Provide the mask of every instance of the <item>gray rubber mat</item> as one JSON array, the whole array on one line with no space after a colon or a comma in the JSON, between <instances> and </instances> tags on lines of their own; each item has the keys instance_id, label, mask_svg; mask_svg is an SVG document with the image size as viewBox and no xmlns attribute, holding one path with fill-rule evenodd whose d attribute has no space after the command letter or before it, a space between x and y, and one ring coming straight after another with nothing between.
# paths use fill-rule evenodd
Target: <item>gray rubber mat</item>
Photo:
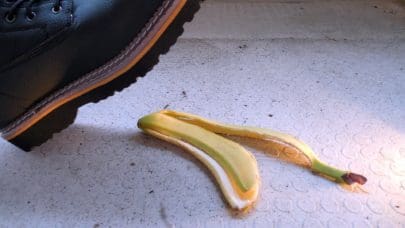
<instances>
[{"instance_id":1,"label":"gray rubber mat","mask_svg":"<svg viewBox=\"0 0 405 228\"><path fill-rule=\"evenodd\" d=\"M205 7L180 41L155 69L133 86L102 102L85 106L81 110L75 124L30 153L24 153L5 142L0 141L0 227L139 227L143 226L176 227L368 227L405 227L405 28L397 21L404 20L404 9L394 1L327 1L312 15L316 23L322 23L316 18L324 16L327 31L317 26L302 36L294 29L295 22L287 24L285 30L275 29L273 34L292 33L287 36L273 36L268 31L252 30L263 35L259 40L243 34L252 34L241 28L239 34L232 31L231 38L211 33L204 25L209 19L209 10L215 11L212 6L225 7L232 3L232 9L244 11L238 15L266 15L260 9L279 7L291 13L301 8L308 9L318 1L268 1L207 1ZM136 127L137 118L164 108L186 111L225 122L265 127L293 134L308 143L321 158L331 164L364 174L369 180L363 188L369 193L351 193L331 182L301 168L255 151L262 178L260 197L254 210L242 218L233 216L209 172L193 158L181 149L140 133ZM361 32L355 29L333 32L337 25L349 28L345 21L357 13L371 14L370 21L352 22L371 24ZM350 12L342 11L342 3L355 5ZM336 12L346 12L347 17L335 17ZM213 24L216 30L226 22ZM304 20L302 27L311 28ZM379 31L371 35L366 31Z\"/></svg>"}]
</instances>

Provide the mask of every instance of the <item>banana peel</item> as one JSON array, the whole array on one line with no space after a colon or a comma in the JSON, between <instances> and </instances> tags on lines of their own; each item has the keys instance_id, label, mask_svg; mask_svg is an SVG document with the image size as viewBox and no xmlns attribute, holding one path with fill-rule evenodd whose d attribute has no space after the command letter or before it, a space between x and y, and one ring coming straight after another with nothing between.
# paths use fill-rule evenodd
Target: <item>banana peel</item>
<instances>
[{"instance_id":1,"label":"banana peel","mask_svg":"<svg viewBox=\"0 0 405 228\"><path fill-rule=\"evenodd\" d=\"M160 113L155 113L144 117L139 120L138 125L144 132L163 140L181 147L190 153L203 163L213 174L220 186L222 192L232 208L239 210L247 210L253 205L257 198L259 189L259 174L256 160L252 154L238 144L203 128Z\"/></svg>"},{"instance_id":2,"label":"banana peel","mask_svg":"<svg viewBox=\"0 0 405 228\"><path fill-rule=\"evenodd\" d=\"M250 152L238 144L222 136L233 136L258 140L263 146L267 144L285 154L292 154L299 155L305 161L303 166L307 167L314 172L335 182L350 185L361 185L365 184L367 180L364 176L348 171L339 169L329 165L319 159L310 147L303 142L290 135L268 129L241 126L226 124L203 118L199 116L187 113L168 110L162 110L162 111L150 114L142 118L138 121L138 127L146 133L181 147L190 153L202 162L213 174L220 186L221 190L229 204L234 209L244 211L252 207L257 199L259 189L260 181L259 173L256 160Z\"/></svg>"}]
</instances>

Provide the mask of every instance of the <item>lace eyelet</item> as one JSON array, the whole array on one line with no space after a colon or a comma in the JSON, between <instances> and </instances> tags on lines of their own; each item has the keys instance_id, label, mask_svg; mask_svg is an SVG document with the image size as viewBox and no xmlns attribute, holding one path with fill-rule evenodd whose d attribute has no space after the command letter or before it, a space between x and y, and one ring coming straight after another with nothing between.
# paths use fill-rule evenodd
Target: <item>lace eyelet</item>
<instances>
[{"instance_id":1,"label":"lace eyelet","mask_svg":"<svg viewBox=\"0 0 405 228\"><path fill-rule=\"evenodd\" d=\"M31 21L36 17L36 13L35 12L31 12L26 15L26 19L27 21Z\"/></svg>"},{"instance_id":2,"label":"lace eyelet","mask_svg":"<svg viewBox=\"0 0 405 228\"><path fill-rule=\"evenodd\" d=\"M62 9L62 6L60 5L56 5L52 7L52 11L54 14L58 14Z\"/></svg>"},{"instance_id":3,"label":"lace eyelet","mask_svg":"<svg viewBox=\"0 0 405 228\"><path fill-rule=\"evenodd\" d=\"M4 19L7 23L11 23L10 24L15 22L17 17L16 16L15 14L11 14L7 13L4 18Z\"/></svg>"}]
</instances>

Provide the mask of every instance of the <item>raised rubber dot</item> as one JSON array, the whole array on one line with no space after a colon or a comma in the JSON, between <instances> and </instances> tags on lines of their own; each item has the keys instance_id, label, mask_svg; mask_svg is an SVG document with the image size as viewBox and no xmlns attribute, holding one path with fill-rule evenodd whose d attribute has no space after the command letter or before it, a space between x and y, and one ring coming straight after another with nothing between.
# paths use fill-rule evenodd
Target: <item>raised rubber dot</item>
<instances>
[{"instance_id":1,"label":"raised rubber dot","mask_svg":"<svg viewBox=\"0 0 405 228\"><path fill-rule=\"evenodd\" d=\"M383 158L387 160L396 161L398 157L398 155L395 150L394 148L389 147L385 147L381 149L379 153L380 153Z\"/></svg>"},{"instance_id":2,"label":"raised rubber dot","mask_svg":"<svg viewBox=\"0 0 405 228\"><path fill-rule=\"evenodd\" d=\"M313 219L307 219L303 222L302 227L303 228L320 228L324 227L321 223L320 221Z\"/></svg>"},{"instance_id":3,"label":"raised rubber dot","mask_svg":"<svg viewBox=\"0 0 405 228\"><path fill-rule=\"evenodd\" d=\"M324 144L328 144L332 143L332 140L329 139L329 137L325 137L325 134L321 134L316 136L315 135L315 140L318 142L320 142Z\"/></svg>"},{"instance_id":4,"label":"raised rubber dot","mask_svg":"<svg viewBox=\"0 0 405 228\"><path fill-rule=\"evenodd\" d=\"M390 203L391 208L396 212L401 215L404 215L405 217L405 200L403 199L392 199Z\"/></svg>"},{"instance_id":5,"label":"raised rubber dot","mask_svg":"<svg viewBox=\"0 0 405 228\"><path fill-rule=\"evenodd\" d=\"M335 135L335 138L336 142L337 142L344 145L345 144L349 143L351 140L348 134L346 133L342 133L344 132L340 133L339 133Z\"/></svg>"},{"instance_id":6,"label":"raised rubber dot","mask_svg":"<svg viewBox=\"0 0 405 228\"><path fill-rule=\"evenodd\" d=\"M225 227L226 224L222 218L216 218L215 220L209 219L204 221L204 225L203 226L204 228L221 227Z\"/></svg>"},{"instance_id":7,"label":"raised rubber dot","mask_svg":"<svg viewBox=\"0 0 405 228\"><path fill-rule=\"evenodd\" d=\"M325 199L321 200L321 207L325 212L330 213L336 213L340 211L339 204L338 202L332 199Z\"/></svg>"},{"instance_id":8,"label":"raised rubber dot","mask_svg":"<svg viewBox=\"0 0 405 228\"><path fill-rule=\"evenodd\" d=\"M359 133L360 134L355 134L353 138L355 142L359 144L360 145L368 145L372 143L372 141L371 137L365 134Z\"/></svg>"},{"instance_id":9,"label":"raised rubber dot","mask_svg":"<svg viewBox=\"0 0 405 228\"><path fill-rule=\"evenodd\" d=\"M392 228L397 227L399 226L395 226L395 224L391 221L387 219L382 219L377 222L377 227L380 228Z\"/></svg>"},{"instance_id":10,"label":"raised rubber dot","mask_svg":"<svg viewBox=\"0 0 405 228\"><path fill-rule=\"evenodd\" d=\"M352 221L353 228L372 228L372 226L370 222L365 220L357 220L353 222Z\"/></svg>"},{"instance_id":11,"label":"raised rubber dot","mask_svg":"<svg viewBox=\"0 0 405 228\"><path fill-rule=\"evenodd\" d=\"M388 179L384 179L380 181L379 185L382 190L387 193L394 194L398 194L402 191L401 190L397 185L392 182L393 181Z\"/></svg>"},{"instance_id":12,"label":"raised rubber dot","mask_svg":"<svg viewBox=\"0 0 405 228\"><path fill-rule=\"evenodd\" d=\"M403 158L405 158L405 148L400 148L399 151L400 156Z\"/></svg>"},{"instance_id":13,"label":"raised rubber dot","mask_svg":"<svg viewBox=\"0 0 405 228\"><path fill-rule=\"evenodd\" d=\"M297 204L298 204L297 206L303 211L307 213L315 212L317 210L317 206L313 199L301 199L303 200L299 200Z\"/></svg>"},{"instance_id":14,"label":"raised rubber dot","mask_svg":"<svg viewBox=\"0 0 405 228\"><path fill-rule=\"evenodd\" d=\"M269 170L267 171L273 174L276 173L281 173L283 170L283 166L282 166L271 160L265 160L264 163L263 168L264 166L266 170Z\"/></svg>"},{"instance_id":15,"label":"raised rubber dot","mask_svg":"<svg viewBox=\"0 0 405 228\"><path fill-rule=\"evenodd\" d=\"M362 155L360 154L361 146L357 145L350 145L345 147L340 150L340 154L341 154L346 158L352 160L358 160L358 158Z\"/></svg>"},{"instance_id":16,"label":"raised rubber dot","mask_svg":"<svg viewBox=\"0 0 405 228\"><path fill-rule=\"evenodd\" d=\"M376 159L369 162L369 169L375 174L381 176L386 176L387 170L387 169L385 164L383 165L381 160Z\"/></svg>"},{"instance_id":17,"label":"raised rubber dot","mask_svg":"<svg viewBox=\"0 0 405 228\"><path fill-rule=\"evenodd\" d=\"M257 218L254 220L254 224L253 227L255 228L270 227L274 227L274 221L273 221L269 219L264 216L262 217ZM211 228L212 228L212 227L208 227ZM212 226L214 227L216 226Z\"/></svg>"},{"instance_id":18,"label":"raised rubber dot","mask_svg":"<svg viewBox=\"0 0 405 228\"><path fill-rule=\"evenodd\" d=\"M181 228L185 227L183 228L190 227L204 227L202 222L198 220L192 219L194 220L188 221L190 220L183 221L181 222L180 226Z\"/></svg>"},{"instance_id":19,"label":"raised rubber dot","mask_svg":"<svg viewBox=\"0 0 405 228\"><path fill-rule=\"evenodd\" d=\"M367 200L367 206L370 210L372 212L376 214L383 214L385 212L384 205L377 201L372 199L368 199L370 200Z\"/></svg>"},{"instance_id":20,"label":"raised rubber dot","mask_svg":"<svg viewBox=\"0 0 405 228\"><path fill-rule=\"evenodd\" d=\"M374 146L363 146L359 151L363 158L366 158L367 160L374 159L379 159L380 157L380 156L379 152L381 148L377 148Z\"/></svg>"},{"instance_id":21,"label":"raised rubber dot","mask_svg":"<svg viewBox=\"0 0 405 228\"><path fill-rule=\"evenodd\" d=\"M337 155L337 152L336 151L329 148L323 148L320 153L321 153L321 157L325 159L331 160L336 159Z\"/></svg>"},{"instance_id":22,"label":"raised rubber dot","mask_svg":"<svg viewBox=\"0 0 405 228\"><path fill-rule=\"evenodd\" d=\"M347 209L346 210L352 213L357 214L363 211L363 203L356 199L348 199L343 202L343 206Z\"/></svg>"},{"instance_id":23,"label":"raised rubber dot","mask_svg":"<svg viewBox=\"0 0 405 228\"><path fill-rule=\"evenodd\" d=\"M399 164L399 161L395 161L397 162L392 162L390 165L390 167L393 173L394 173L400 176L405 176L405 164Z\"/></svg>"},{"instance_id":24,"label":"raised rubber dot","mask_svg":"<svg viewBox=\"0 0 405 228\"><path fill-rule=\"evenodd\" d=\"M330 144L328 144L323 147L325 151L331 151L336 152L335 154L342 150L342 149L341 145L334 143Z\"/></svg>"},{"instance_id":25,"label":"raised rubber dot","mask_svg":"<svg viewBox=\"0 0 405 228\"><path fill-rule=\"evenodd\" d=\"M363 124L362 129L363 132L375 133L376 132L382 130L378 128L380 128L379 125L375 124L377 123L368 122L368 123Z\"/></svg>"},{"instance_id":26,"label":"raised rubber dot","mask_svg":"<svg viewBox=\"0 0 405 228\"><path fill-rule=\"evenodd\" d=\"M289 199L286 198L282 199L276 199L274 200L274 204L277 210L278 209L279 211L286 212L290 212L292 209L292 201Z\"/></svg>"},{"instance_id":27,"label":"raised rubber dot","mask_svg":"<svg viewBox=\"0 0 405 228\"><path fill-rule=\"evenodd\" d=\"M344 207L348 210L346 211L348 211L352 213L358 214L359 213L363 210L363 207L362 202L356 199L348 199L343 202Z\"/></svg>"},{"instance_id":28,"label":"raised rubber dot","mask_svg":"<svg viewBox=\"0 0 405 228\"><path fill-rule=\"evenodd\" d=\"M349 170L353 171L354 172L359 172L365 169L364 168L363 166L367 163L365 163L360 160L356 160L351 162L350 162L349 166Z\"/></svg>"},{"instance_id":29,"label":"raised rubber dot","mask_svg":"<svg viewBox=\"0 0 405 228\"><path fill-rule=\"evenodd\" d=\"M276 191L280 192L284 192L288 191L288 188L292 186L291 185L287 180L280 178L282 180L272 180L271 183L270 182L272 188Z\"/></svg>"},{"instance_id":30,"label":"raised rubber dot","mask_svg":"<svg viewBox=\"0 0 405 228\"><path fill-rule=\"evenodd\" d=\"M347 221L346 223L343 219L339 218L332 218L328 220L327 225L328 228L338 228L349 227Z\"/></svg>"},{"instance_id":31,"label":"raised rubber dot","mask_svg":"<svg viewBox=\"0 0 405 228\"><path fill-rule=\"evenodd\" d=\"M308 192L311 188L311 191L313 187L314 189L314 186L311 186L309 183L309 182L301 180L297 180L292 183L295 190L299 192Z\"/></svg>"},{"instance_id":32,"label":"raised rubber dot","mask_svg":"<svg viewBox=\"0 0 405 228\"><path fill-rule=\"evenodd\" d=\"M398 144L398 142L400 142L402 140L400 135L396 134L394 135L393 135L389 137L392 143L394 144Z\"/></svg>"},{"instance_id":33,"label":"raised rubber dot","mask_svg":"<svg viewBox=\"0 0 405 228\"><path fill-rule=\"evenodd\" d=\"M275 227L299 227L296 221L289 217L281 217L276 220Z\"/></svg>"}]
</instances>

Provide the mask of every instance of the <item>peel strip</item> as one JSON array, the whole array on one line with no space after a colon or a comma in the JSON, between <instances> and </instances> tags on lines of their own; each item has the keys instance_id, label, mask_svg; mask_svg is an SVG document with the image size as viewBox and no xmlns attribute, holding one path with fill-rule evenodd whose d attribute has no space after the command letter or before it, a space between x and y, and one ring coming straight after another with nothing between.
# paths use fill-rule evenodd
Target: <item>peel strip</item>
<instances>
[{"instance_id":1,"label":"peel strip","mask_svg":"<svg viewBox=\"0 0 405 228\"><path fill-rule=\"evenodd\" d=\"M175 138L167 136L158 132L151 130L145 129L144 131L149 134L155 137L173 144L178 146L189 152L191 154L204 164L211 172L214 176L218 183L226 199L230 205L234 209L241 210L245 210L249 209L256 200L258 195L259 183L257 182L247 193L243 194L239 191L238 191L233 182L229 177L221 166L221 165L204 152L196 147L192 146L192 145Z\"/></svg>"}]
</instances>

